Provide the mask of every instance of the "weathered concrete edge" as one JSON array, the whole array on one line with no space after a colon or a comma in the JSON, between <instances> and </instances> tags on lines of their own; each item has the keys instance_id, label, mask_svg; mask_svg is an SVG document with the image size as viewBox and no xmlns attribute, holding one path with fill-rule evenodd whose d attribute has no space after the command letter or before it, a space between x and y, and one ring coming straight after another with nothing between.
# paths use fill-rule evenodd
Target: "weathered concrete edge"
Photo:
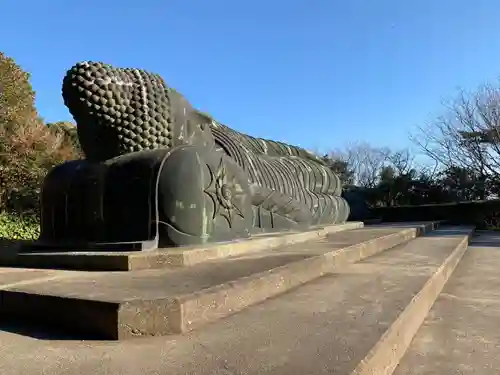
<instances>
[{"instance_id":1,"label":"weathered concrete edge","mask_svg":"<svg viewBox=\"0 0 500 375\"><path fill-rule=\"evenodd\" d=\"M54 268L78 270L105 271L128 271L176 267L185 267L209 261L247 253L255 252L295 243L299 243L323 237L333 233L363 228L364 224L360 222L348 222L343 224L320 227L303 232L283 233L277 232L261 238L255 238L229 242L221 244L212 244L187 248L163 249L145 252L129 252L107 253L102 252L90 253L62 253L40 254L35 253L13 254L0 254L0 266L7 267L46 268Z\"/></svg>"},{"instance_id":2,"label":"weathered concrete edge","mask_svg":"<svg viewBox=\"0 0 500 375\"><path fill-rule=\"evenodd\" d=\"M428 223L416 228L406 228L394 233L320 255L293 262L270 270L244 277L225 284L215 286L186 295L162 301L132 301L121 305L119 312L118 340L134 337L148 335L157 335L178 334L193 330L205 324L225 317L257 303L286 292L301 285L333 272L337 269L407 242L435 228L436 223ZM157 324L157 319L153 319L153 324L145 319L137 319L138 316L163 316L163 324Z\"/></svg>"},{"instance_id":3,"label":"weathered concrete edge","mask_svg":"<svg viewBox=\"0 0 500 375\"><path fill-rule=\"evenodd\" d=\"M351 375L371 375L375 374L388 375L392 374L407 350L417 332L424 321L433 305L467 249L470 240L474 232L474 228L470 228L468 233L425 284L420 291L410 302L403 311L382 336L381 338L351 373Z\"/></svg>"},{"instance_id":4,"label":"weathered concrete edge","mask_svg":"<svg viewBox=\"0 0 500 375\"><path fill-rule=\"evenodd\" d=\"M257 238L239 241L234 241L214 246L197 248L164 250L155 254L142 253L132 254L129 259L129 270L137 270L147 268L153 268L149 261L154 260L157 267L186 267L191 266L205 262L254 252L262 251L274 248L303 242L324 237L329 234L345 231L363 228L364 222L348 222L344 224L331 225L312 230L287 234L276 233L276 236Z\"/></svg>"}]
</instances>

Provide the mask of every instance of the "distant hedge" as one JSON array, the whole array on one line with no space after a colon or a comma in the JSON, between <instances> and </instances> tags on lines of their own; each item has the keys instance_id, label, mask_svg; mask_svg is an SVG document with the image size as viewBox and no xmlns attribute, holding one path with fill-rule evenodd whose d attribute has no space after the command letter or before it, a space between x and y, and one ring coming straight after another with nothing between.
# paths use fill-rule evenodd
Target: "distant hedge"
<instances>
[{"instance_id":1,"label":"distant hedge","mask_svg":"<svg viewBox=\"0 0 500 375\"><path fill-rule=\"evenodd\" d=\"M500 200L487 200L483 201L471 201L454 203L436 204L413 206L378 207L374 209L374 214L382 218L383 221L391 222L414 221L427 221L444 220L448 223L454 225L475 225L477 229L500 230Z\"/></svg>"}]
</instances>

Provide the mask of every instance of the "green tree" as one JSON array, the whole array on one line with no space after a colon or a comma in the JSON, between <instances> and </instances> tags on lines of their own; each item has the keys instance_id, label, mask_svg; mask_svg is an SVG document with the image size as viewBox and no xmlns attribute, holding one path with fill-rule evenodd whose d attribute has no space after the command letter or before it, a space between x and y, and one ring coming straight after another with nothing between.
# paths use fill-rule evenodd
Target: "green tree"
<instances>
[{"instance_id":1,"label":"green tree","mask_svg":"<svg viewBox=\"0 0 500 375\"><path fill-rule=\"evenodd\" d=\"M348 162L332 157L331 155L325 154L321 159L325 164L331 170L338 175L343 185L349 185L353 183L353 179L354 175L353 171L349 167Z\"/></svg>"},{"instance_id":2,"label":"green tree","mask_svg":"<svg viewBox=\"0 0 500 375\"><path fill-rule=\"evenodd\" d=\"M485 199L487 191L488 183L487 177L483 174L479 173L475 170L456 166L452 166L443 170L440 175L441 179L440 182L443 187L450 192L451 195L454 196L456 201L479 200Z\"/></svg>"},{"instance_id":3,"label":"green tree","mask_svg":"<svg viewBox=\"0 0 500 375\"><path fill-rule=\"evenodd\" d=\"M34 105L35 95L29 80L31 76L22 70L15 62L12 58L7 57L4 53L0 52L0 127L6 130L14 131L14 127L30 122L32 119L37 117L37 112Z\"/></svg>"},{"instance_id":4,"label":"green tree","mask_svg":"<svg viewBox=\"0 0 500 375\"><path fill-rule=\"evenodd\" d=\"M53 123L47 123L47 128L54 133L63 137L62 143L66 146L72 146L80 155L82 152L80 144L76 125L71 122L65 121L60 121Z\"/></svg>"},{"instance_id":5,"label":"green tree","mask_svg":"<svg viewBox=\"0 0 500 375\"><path fill-rule=\"evenodd\" d=\"M30 75L21 69L12 59L0 52L0 211L35 212L39 209L39 193L43 179L48 171L57 164L65 160L77 157L74 147L64 143L64 135L49 130L37 113L35 106L35 94L29 81Z\"/></svg>"}]
</instances>

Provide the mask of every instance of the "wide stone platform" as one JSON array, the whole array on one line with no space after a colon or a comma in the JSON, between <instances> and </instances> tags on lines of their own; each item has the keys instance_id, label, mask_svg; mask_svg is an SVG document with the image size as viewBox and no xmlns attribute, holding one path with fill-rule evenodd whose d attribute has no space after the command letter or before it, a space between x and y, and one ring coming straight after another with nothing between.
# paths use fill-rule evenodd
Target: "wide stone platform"
<instances>
[{"instance_id":1,"label":"wide stone platform","mask_svg":"<svg viewBox=\"0 0 500 375\"><path fill-rule=\"evenodd\" d=\"M392 374L445 284L466 250L472 228L456 227L442 227L400 243L384 251L363 253L363 259L348 258L336 264L331 262L323 276L278 296L246 308L238 313L216 320L200 329L182 334L111 342L87 340L81 341L74 336L52 336L48 330L35 331L7 325L3 322L4 332L0 332L0 372L16 375L47 374L147 374L292 374ZM130 284L123 284L121 293L114 278L139 274L152 276L168 269L104 273L92 272L92 277L84 277L85 272L45 270L9 270L4 273L37 273L30 281L12 276L2 287L2 302L9 293L29 295L62 295L61 301L79 296L89 299L92 284L94 300L102 300L104 296L114 292L117 299L133 295ZM416 224L407 227L383 225L329 235L332 244L340 244L334 254L347 253L354 248L371 249L366 243L410 229L416 235ZM32 316L43 313L43 304L32 305L27 297L25 308ZM171 290L191 292L183 280ZM205 264L186 268L170 269L173 273L193 270ZM69 313L63 309L53 313L63 320ZM368 231L380 233L378 237L360 236ZM315 257L334 258L323 256L318 247ZM365 243L360 248L353 238ZM41 278L55 278L52 283ZM73 295L69 292L70 286L75 287ZM290 253L304 252L304 248Z\"/></svg>"},{"instance_id":2,"label":"wide stone platform","mask_svg":"<svg viewBox=\"0 0 500 375\"><path fill-rule=\"evenodd\" d=\"M424 223L381 225L331 233L327 231L316 239L303 242L296 242L271 248L266 246L235 256L228 252L226 257L209 260L185 267L171 267L121 272L81 272L58 270L23 271L15 268L3 273L7 280L0 293L0 312L5 316L22 317L109 339L123 339L132 337L151 336L182 333L227 316L269 298L280 294L365 258L406 242L435 228L437 223Z\"/></svg>"}]
</instances>

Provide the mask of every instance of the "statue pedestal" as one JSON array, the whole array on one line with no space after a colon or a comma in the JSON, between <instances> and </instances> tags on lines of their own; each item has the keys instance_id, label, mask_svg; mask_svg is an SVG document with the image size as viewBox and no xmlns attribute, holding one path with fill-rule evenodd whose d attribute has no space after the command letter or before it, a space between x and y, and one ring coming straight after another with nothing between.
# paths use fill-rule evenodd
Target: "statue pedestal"
<instances>
[{"instance_id":1,"label":"statue pedestal","mask_svg":"<svg viewBox=\"0 0 500 375\"><path fill-rule=\"evenodd\" d=\"M131 250L127 251L96 251L92 249L81 249L77 251L54 251L47 248L45 252L39 251L30 251L30 247L26 246L16 253L11 252L4 254L0 252L0 266L10 266L32 268L52 268L87 271L135 271L139 270L191 266L211 261L269 250L282 246L297 244L323 237L330 234L364 227L362 222L349 222L344 224L313 228L302 232L288 232L268 233L256 235L249 239L243 239L226 242L212 243L203 245L158 249L151 251L140 252Z\"/></svg>"}]
</instances>

